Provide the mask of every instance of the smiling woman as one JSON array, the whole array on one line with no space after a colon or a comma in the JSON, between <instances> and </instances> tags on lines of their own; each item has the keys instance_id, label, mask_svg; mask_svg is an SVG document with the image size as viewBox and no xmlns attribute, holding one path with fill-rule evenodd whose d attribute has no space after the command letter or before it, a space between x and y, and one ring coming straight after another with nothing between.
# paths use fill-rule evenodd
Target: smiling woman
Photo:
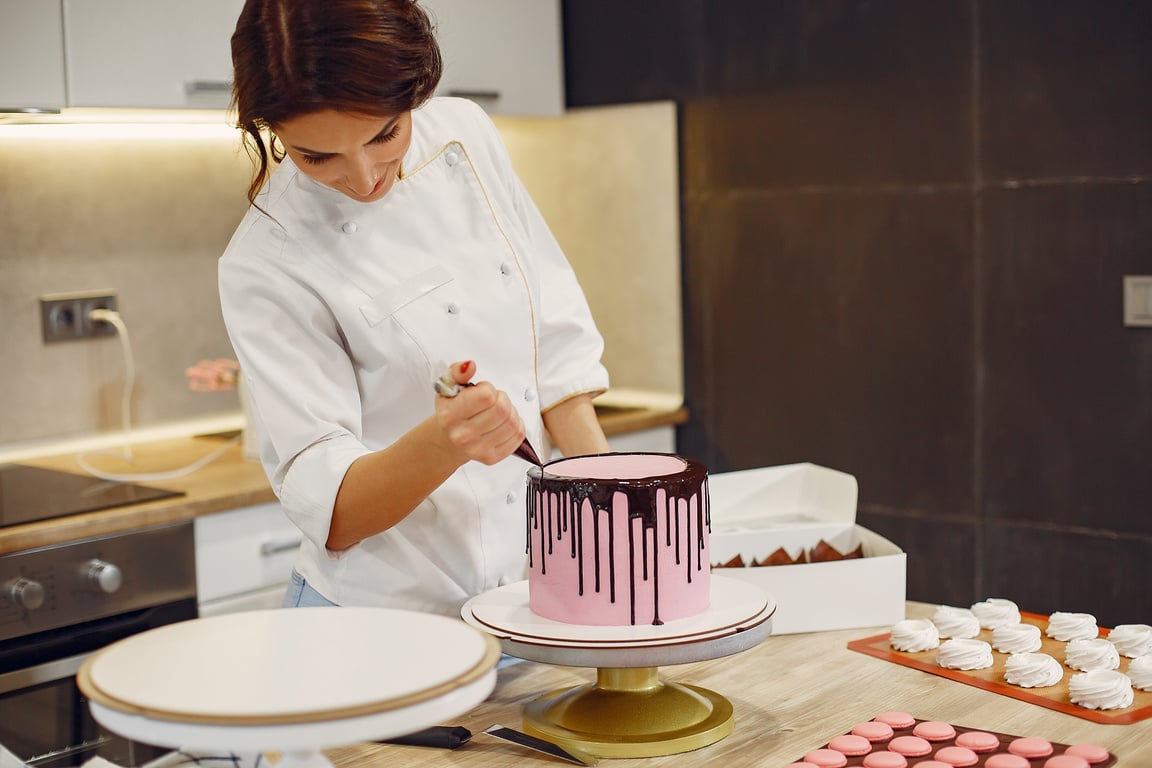
<instances>
[{"instance_id":1,"label":"smiling woman","mask_svg":"<svg viewBox=\"0 0 1152 768\"><path fill-rule=\"evenodd\" d=\"M251 202L269 174L269 158L280 160L283 149L266 147L261 128L278 131L295 118L327 111L391 120L423 104L432 94L440 80L442 63L429 18L415 2L381 2L364 0L326 4L305 2L246 2L232 40L235 70L233 99L247 147L258 166L248 193ZM266 47L276 54L271 57L261 56Z\"/></svg>"},{"instance_id":2,"label":"smiling woman","mask_svg":"<svg viewBox=\"0 0 1152 768\"><path fill-rule=\"evenodd\" d=\"M402 159L411 141L411 112L405 112L389 119L359 116L332 110L326 110L286 120L277 127L276 133L286 153L305 175L360 202L373 202L380 199L390 191L395 180L401 177Z\"/></svg>"},{"instance_id":3,"label":"smiling woman","mask_svg":"<svg viewBox=\"0 0 1152 768\"><path fill-rule=\"evenodd\" d=\"M468 597L527 577L523 530L527 465L512 454L526 439L546 456L552 444L569 456L608 451L591 399L608 387L600 338L574 273L515 172L495 126L481 109L467 100L431 98L440 76L440 55L429 19L415 0L247 0L232 40L238 122L255 163L249 210L220 261L222 310L255 415L265 428L260 456L286 513L305 534L296 567L299 601L414 609L455 615ZM432 383L446 375L462 387L456 397L436 397Z\"/></svg>"}]
</instances>

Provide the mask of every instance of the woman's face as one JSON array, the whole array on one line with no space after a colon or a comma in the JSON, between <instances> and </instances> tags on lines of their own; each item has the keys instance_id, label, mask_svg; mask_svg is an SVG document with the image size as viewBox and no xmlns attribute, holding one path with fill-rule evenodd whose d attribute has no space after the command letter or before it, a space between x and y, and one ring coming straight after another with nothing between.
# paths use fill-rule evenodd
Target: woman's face
<instances>
[{"instance_id":1,"label":"woman's face","mask_svg":"<svg viewBox=\"0 0 1152 768\"><path fill-rule=\"evenodd\" d=\"M300 116L275 126L275 131L287 154L306 176L359 202L371 202L381 199L389 192L401 169L401 161L410 144L412 124L411 112L404 112L388 119L327 110Z\"/></svg>"}]
</instances>

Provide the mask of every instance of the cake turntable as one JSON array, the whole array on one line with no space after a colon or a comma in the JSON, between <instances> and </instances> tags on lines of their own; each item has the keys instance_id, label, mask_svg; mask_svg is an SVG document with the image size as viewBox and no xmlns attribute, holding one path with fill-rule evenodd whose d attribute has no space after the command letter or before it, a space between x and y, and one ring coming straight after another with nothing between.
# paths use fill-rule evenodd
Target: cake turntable
<instances>
[{"instance_id":1,"label":"cake turntable","mask_svg":"<svg viewBox=\"0 0 1152 768\"><path fill-rule=\"evenodd\" d=\"M537 616L528 607L528 581L517 582L479 595L466 602L460 613L467 623L496 637L508 655L549 664L597 668L597 682L545 693L524 707L524 730L533 735L604 758L648 757L676 754L713 744L732 733L734 708L724 696L700 687L661 680L657 667L703 661L739 653L760 643L769 636L776 603L755 585L734 578L711 575L711 607L699 615L656 626L597 626L564 624Z\"/></svg>"},{"instance_id":2,"label":"cake turntable","mask_svg":"<svg viewBox=\"0 0 1152 768\"><path fill-rule=\"evenodd\" d=\"M113 733L177 749L247 753L280 752L282 768L331 768L321 749L405 735L466 712L485 700L495 686L499 644L489 635L448 617L399 610L366 608L300 608L229 614L171 624L117 642L92 655L77 675L77 683L88 699L93 718ZM412 664L413 658L436 657L437 664Z\"/></svg>"}]
</instances>

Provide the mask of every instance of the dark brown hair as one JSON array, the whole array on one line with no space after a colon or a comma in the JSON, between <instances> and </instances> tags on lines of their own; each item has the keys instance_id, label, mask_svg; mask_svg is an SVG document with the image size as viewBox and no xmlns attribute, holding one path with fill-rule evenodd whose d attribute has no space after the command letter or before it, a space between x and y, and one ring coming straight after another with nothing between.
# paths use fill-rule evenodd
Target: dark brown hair
<instances>
[{"instance_id":1,"label":"dark brown hair","mask_svg":"<svg viewBox=\"0 0 1152 768\"><path fill-rule=\"evenodd\" d=\"M270 174L270 163L282 160L284 155L274 138L266 144L261 131L300 116L324 110L336 110L367 116L390 117L416 108L430 98L439 81L443 64L430 19L414 0L246 0L231 41L234 78L232 105L236 111L238 127L244 131L244 145L255 166L247 197L252 204Z\"/></svg>"}]
</instances>

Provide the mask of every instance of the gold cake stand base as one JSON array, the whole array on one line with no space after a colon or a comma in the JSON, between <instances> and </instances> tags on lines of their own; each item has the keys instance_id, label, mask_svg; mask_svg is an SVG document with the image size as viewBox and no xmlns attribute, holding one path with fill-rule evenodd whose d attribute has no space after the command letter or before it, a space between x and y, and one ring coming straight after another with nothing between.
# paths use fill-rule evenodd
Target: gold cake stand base
<instances>
[{"instance_id":1,"label":"gold cake stand base","mask_svg":"<svg viewBox=\"0 0 1152 768\"><path fill-rule=\"evenodd\" d=\"M596 682L545 694L527 705L523 714L525 731L564 747L574 748L598 757L611 758L631 758L669 755L696 749L715 743L731 733L733 726L733 707L726 698L710 690L683 684L661 682L656 667L599 668Z\"/></svg>"},{"instance_id":2,"label":"gold cake stand base","mask_svg":"<svg viewBox=\"0 0 1152 768\"><path fill-rule=\"evenodd\" d=\"M733 705L716 692L694 686L660 681L658 667L699 662L739 653L762 642L770 635L776 602L752 583L712 574L710 607L699 615L656 626L591 626L562 624L531 613L526 580L501 587L471 598L460 611L464 621L497 637L505 654L542 663L598 669L596 682L542 694L524 707L523 729L537 737L595 757L612 758L656 757L690 751L714 744L733 732Z\"/></svg>"}]
</instances>

